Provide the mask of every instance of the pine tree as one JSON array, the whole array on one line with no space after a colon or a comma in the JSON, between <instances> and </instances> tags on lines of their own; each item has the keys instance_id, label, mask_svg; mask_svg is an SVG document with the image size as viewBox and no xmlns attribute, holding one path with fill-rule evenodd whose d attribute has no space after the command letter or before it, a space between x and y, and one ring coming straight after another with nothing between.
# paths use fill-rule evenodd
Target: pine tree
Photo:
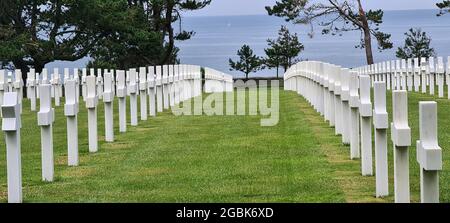
<instances>
[{"instance_id":1,"label":"pine tree","mask_svg":"<svg viewBox=\"0 0 450 223\"><path fill-rule=\"evenodd\" d=\"M245 73L247 80L249 74L257 71L262 69L263 68L262 63L262 59L254 54L253 50L247 45L243 45L240 50L237 51L237 55L239 56L240 60L235 62L230 58L229 60L230 68L231 72L233 70L239 71Z\"/></svg>"},{"instance_id":2,"label":"pine tree","mask_svg":"<svg viewBox=\"0 0 450 223\"><path fill-rule=\"evenodd\" d=\"M277 79L279 76L279 67L281 66L282 60L280 51L277 46L273 46L270 48L264 49L265 53L267 57L264 60L264 64L269 68L276 68L276 73Z\"/></svg>"},{"instance_id":3,"label":"pine tree","mask_svg":"<svg viewBox=\"0 0 450 223\"><path fill-rule=\"evenodd\" d=\"M405 35L406 36L405 43L403 47L399 47L396 53L397 58L404 59L413 58L430 57L435 55L434 49L430 46L431 42L431 38L428 37L425 32L424 32L419 28L414 28L416 29L411 28Z\"/></svg>"},{"instance_id":4,"label":"pine tree","mask_svg":"<svg viewBox=\"0 0 450 223\"><path fill-rule=\"evenodd\" d=\"M297 34L291 34L286 26L282 26L278 33L279 37L275 40L268 39L267 41L270 48L266 49L265 50L267 57L265 64L269 67L277 67L277 78L278 76L278 67L281 66L283 67L285 72L293 64L298 61L295 59L304 48L303 44L299 42Z\"/></svg>"}]
</instances>

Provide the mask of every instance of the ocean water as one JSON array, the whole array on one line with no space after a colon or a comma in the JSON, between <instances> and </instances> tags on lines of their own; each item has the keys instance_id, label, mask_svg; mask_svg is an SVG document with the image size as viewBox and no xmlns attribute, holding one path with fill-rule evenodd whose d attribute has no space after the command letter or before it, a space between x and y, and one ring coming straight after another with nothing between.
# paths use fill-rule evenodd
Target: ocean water
<instances>
[{"instance_id":1,"label":"ocean water","mask_svg":"<svg viewBox=\"0 0 450 223\"><path fill-rule=\"evenodd\" d=\"M242 73L229 70L228 58L237 59L236 52L243 44L249 44L258 56L264 56L264 50L267 46L267 38L276 38L281 25L287 25L291 32L296 32L306 49L298 57L302 59L319 60L341 65L345 67L356 67L366 63L364 49L355 48L360 38L360 32L347 32L340 36L321 35L319 27L315 27L316 32L313 38L308 37L310 26L287 24L283 19L265 15L254 15L252 16L193 17L184 18L183 27L188 30L193 30L197 33L192 39L178 44L180 48L180 58L182 63L195 64L206 66L231 74L237 77L243 77ZM395 59L395 50L404 43L404 34L410 27L421 27L432 39L432 45L435 49L438 56L450 56L450 15L436 17L437 10L416 10L412 11L385 11L383 23L380 27L382 31L392 34L391 39L394 45L394 49L378 52L375 41L373 47L375 61L381 61ZM272 76L276 74L276 70L263 70L251 75L258 76Z\"/></svg>"},{"instance_id":2,"label":"ocean water","mask_svg":"<svg viewBox=\"0 0 450 223\"><path fill-rule=\"evenodd\" d=\"M179 56L181 63L200 65L216 69L223 72L231 74L236 77L244 77L242 73L229 70L228 58L237 59L236 52L243 44L249 44L258 56L264 56L264 50L267 46L266 39L271 38L276 38L281 25L287 25L291 31L297 33L305 49L298 57L303 59L324 61L348 67L357 67L366 63L364 49L355 48L354 46L359 43L360 32L347 32L340 36L320 35L320 27L316 27L316 32L313 38L308 37L310 26L287 24L282 18L265 15L251 15L247 16L184 17L183 21L183 28L187 30L193 30L197 33L191 40L175 43L180 49ZM392 34L391 40L394 44L394 49L378 52L375 41L373 47L375 61L381 61L395 59L395 50L404 43L404 34L410 27L419 27L432 38L432 45L435 49L438 56L450 56L450 15L436 16L437 10L413 10L411 11L385 11L383 23L380 27L382 31ZM88 59L84 59L74 62L56 61L45 66L50 69L54 67L84 67ZM274 76L276 71L266 69L250 75L252 76ZM280 77L283 72L280 68Z\"/></svg>"}]
</instances>

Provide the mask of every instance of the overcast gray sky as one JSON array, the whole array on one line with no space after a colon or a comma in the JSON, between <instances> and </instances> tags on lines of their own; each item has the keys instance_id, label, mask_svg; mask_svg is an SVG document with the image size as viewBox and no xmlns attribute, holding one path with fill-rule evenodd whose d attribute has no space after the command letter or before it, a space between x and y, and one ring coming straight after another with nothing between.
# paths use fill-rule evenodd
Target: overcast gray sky
<instances>
[{"instance_id":1,"label":"overcast gray sky","mask_svg":"<svg viewBox=\"0 0 450 223\"><path fill-rule=\"evenodd\" d=\"M277 0L212 0L211 5L201 10L194 13L189 13L185 15L206 16L229 15L245 15L266 14L264 7L268 5L273 5ZM396 10L427 9L436 9L435 3L443 0L362 0L365 8L370 9L376 9L380 8L386 10ZM323 0L313 0L316 1L325 1Z\"/></svg>"}]
</instances>

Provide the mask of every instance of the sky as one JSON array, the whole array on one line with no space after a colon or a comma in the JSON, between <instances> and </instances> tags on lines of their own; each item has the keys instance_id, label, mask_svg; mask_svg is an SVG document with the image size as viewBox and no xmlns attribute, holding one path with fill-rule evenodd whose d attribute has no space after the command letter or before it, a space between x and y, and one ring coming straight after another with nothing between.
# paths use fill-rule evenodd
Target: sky
<instances>
[{"instance_id":1,"label":"sky","mask_svg":"<svg viewBox=\"0 0 450 223\"><path fill-rule=\"evenodd\" d=\"M272 5L277 1L275 0L212 0L212 4L203 9L192 13L186 13L185 16L211 16L234 15L253 15L266 14L265 6ZM443 0L362 0L365 9L400 10L427 9L436 9L436 3ZM316 1L327 1L325 0L313 0Z\"/></svg>"}]
</instances>

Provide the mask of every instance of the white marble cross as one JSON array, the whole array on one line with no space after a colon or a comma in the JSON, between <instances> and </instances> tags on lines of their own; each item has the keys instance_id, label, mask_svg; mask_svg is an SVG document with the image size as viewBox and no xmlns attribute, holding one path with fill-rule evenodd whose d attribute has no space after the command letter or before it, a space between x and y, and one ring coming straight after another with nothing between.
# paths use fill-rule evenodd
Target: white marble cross
<instances>
[{"instance_id":1,"label":"white marble cross","mask_svg":"<svg viewBox=\"0 0 450 223\"><path fill-rule=\"evenodd\" d=\"M179 80L180 69L181 65L180 64L176 64L174 67L174 85L173 83L174 91L174 104L177 105L179 104L180 100Z\"/></svg>"},{"instance_id":2,"label":"white marble cross","mask_svg":"<svg viewBox=\"0 0 450 223\"><path fill-rule=\"evenodd\" d=\"M391 67L391 63L390 61L386 61L386 82L387 90L391 90L392 85L391 82L392 75L390 74L392 74Z\"/></svg>"},{"instance_id":3,"label":"white marble cross","mask_svg":"<svg viewBox=\"0 0 450 223\"><path fill-rule=\"evenodd\" d=\"M429 72L428 69L428 65L426 60L427 59L422 57L421 60L421 78L421 93L426 93L427 87L427 73Z\"/></svg>"},{"instance_id":4,"label":"white marble cross","mask_svg":"<svg viewBox=\"0 0 450 223\"><path fill-rule=\"evenodd\" d=\"M54 68L54 70L51 81L52 89L53 96L55 101L55 106L60 106L60 102L59 87L60 83L59 70L58 68Z\"/></svg>"},{"instance_id":5,"label":"white marble cross","mask_svg":"<svg viewBox=\"0 0 450 223\"><path fill-rule=\"evenodd\" d=\"M444 96L444 72L445 72L443 59L442 57L438 57L437 60L436 75L437 79L438 91L438 96L439 98L443 98Z\"/></svg>"},{"instance_id":6,"label":"white marble cross","mask_svg":"<svg viewBox=\"0 0 450 223\"><path fill-rule=\"evenodd\" d=\"M407 68L407 64L405 59L402 59L401 62L401 73L400 78L401 90L407 90L407 82L406 80L408 75L407 72L408 71Z\"/></svg>"},{"instance_id":7,"label":"white marble cross","mask_svg":"<svg viewBox=\"0 0 450 223\"><path fill-rule=\"evenodd\" d=\"M350 123L350 115L351 115L349 103L350 95L350 88L349 84L350 80L350 70L346 68L342 68L340 73L341 73L341 89L342 111L342 118L343 122L342 129L342 140L343 144L350 144L350 125L349 125L345 123ZM319 104L321 104L320 101L319 99ZM322 109L319 109L319 113L320 111ZM320 93L316 95L320 95Z\"/></svg>"},{"instance_id":8,"label":"white marble cross","mask_svg":"<svg viewBox=\"0 0 450 223\"><path fill-rule=\"evenodd\" d=\"M103 80L102 69L97 69L97 74L96 78L97 86L97 94L99 99L103 99L103 87L104 83L103 83L104 81Z\"/></svg>"},{"instance_id":9,"label":"white marble cross","mask_svg":"<svg viewBox=\"0 0 450 223\"><path fill-rule=\"evenodd\" d=\"M97 114L97 109L98 99L96 91L96 77L95 77L92 72L91 75L85 77L86 95L85 99L86 107L88 110L88 124L89 146L89 151L93 153L98 151L98 137Z\"/></svg>"},{"instance_id":10,"label":"white marble cross","mask_svg":"<svg viewBox=\"0 0 450 223\"><path fill-rule=\"evenodd\" d=\"M171 64L169 65L167 65L167 83L168 94L167 92L169 107L173 106L174 101L173 94L173 85L172 87L173 81L173 65Z\"/></svg>"},{"instance_id":11,"label":"white marble cross","mask_svg":"<svg viewBox=\"0 0 450 223\"><path fill-rule=\"evenodd\" d=\"M44 181L52 182L54 177L54 163L53 146L53 142L52 125L54 121L54 109L50 106L52 105L51 98L51 85L46 81L47 79L43 78L43 84L39 85L40 99L40 110L38 113L38 124L41 128L41 141L42 163L42 177Z\"/></svg>"},{"instance_id":12,"label":"white marble cross","mask_svg":"<svg viewBox=\"0 0 450 223\"><path fill-rule=\"evenodd\" d=\"M68 155L68 166L78 166L79 162L78 138L77 114L79 110L77 101L76 88L76 84L75 80L68 77L65 81L65 98L64 113L67 118L67 133Z\"/></svg>"},{"instance_id":13,"label":"white marble cross","mask_svg":"<svg viewBox=\"0 0 450 223\"><path fill-rule=\"evenodd\" d=\"M74 68L73 72L73 77L75 81L76 85L76 97L77 95L76 100L78 104L80 100L80 98L79 100L80 96L80 83L81 83L80 79L79 72L78 68Z\"/></svg>"},{"instance_id":14,"label":"white marble cross","mask_svg":"<svg viewBox=\"0 0 450 223\"><path fill-rule=\"evenodd\" d=\"M386 107L386 84L383 82L374 82L374 102L373 119L373 123L375 131L375 158L376 166L375 164L376 187L376 196L380 197L389 196L388 181L388 162L387 139L388 119L388 115Z\"/></svg>"},{"instance_id":15,"label":"white marble cross","mask_svg":"<svg viewBox=\"0 0 450 223\"><path fill-rule=\"evenodd\" d=\"M28 90L27 92L29 100L30 98L31 107L31 111L36 111L36 87L37 83L35 71L34 69L30 69L30 70L27 75L27 85ZM2 86L2 85L0 82L0 89ZM0 77L1 78L1 74ZM1 89L0 90L1 92ZM0 81L1 82L1 80Z\"/></svg>"},{"instance_id":16,"label":"white marble cross","mask_svg":"<svg viewBox=\"0 0 450 223\"><path fill-rule=\"evenodd\" d=\"M136 126L138 125L137 110L137 90L138 92L136 80L137 73L136 69L130 69L129 72L129 84L127 87L128 90L130 94L130 108L131 124L132 126Z\"/></svg>"},{"instance_id":17,"label":"white marble cross","mask_svg":"<svg viewBox=\"0 0 450 223\"><path fill-rule=\"evenodd\" d=\"M41 75L39 73L35 73L36 87L36 98L39 98L39 86L41 83L41 78L40 80Z\"/></svg>"},{"instance_id":18,"label":"white marble cross","mask_svg":"<svg viewBox=\"0 0 450 223\"><path fill-rule=\"evenodd\" d=\"M325 71L326 72L328 73L328 80L329 94L329 98L328 103L330 104L328 105L329 111L329 123L330 127L334 127L335 125L335 108L334 85L334 80L335 74L333 71L334 68L333 67L331 64L327 64Z\"/></svg>"},{"instance_id":19,"label":"white marble cross","mask_svg":"<svg viewBox=\"0 0 450 223\"><path fill-rule=\"evenodd\" d=\"M340 73L342 68L338 66L334 66L333 72L335 77L334 82L334 87L335 107L335 135L341 135L343 131L343 127L342 126L343 122L342 117L342 111L341 90L341 77Z\"/></svg>"},{"instance_id":20,"label":"white marble cross","mask_svg":"<svg viewBox=\"0 0 450 223\"><path fill-rule=\"evenodd\" d=\"M104 72L104 86L103 97L105 117L105 141L108 142L113 142L114 140L113 117L113 104L114 98L113 89L113 77L112 73L108 72Z\"/></svg>"},{"instance_id":21,"label":"white marble cross","mask_svg":"<svg viewBox=\"0 0 450 223\"><path fill-rule=\"evenodd\" d=\"M421 203L439 203L439 176L438 172L442 169L442 150L438 143L438 135L437 128L438 124L437 117L437 102L419 102L419 122L420 138L417 142L416 150L417 154L417 161L420 166L420 177L421 199Z\"/></svg>"},{"instance_id":22,"label":"white marble cross","mask_svg":"<svg viewBox=\"0 0 450 223\"><path fill-rule=\"evenodd\" d=\"M169 107L169 94L170 96L169 89L169 65L164 65L163 68L162 78L163 88L163 107L164 109L168 109Z\"/></svg>"},{"instance_id":23,"label":"white marble cross","mask_svg":"<svg viewBox=\"0 0 450 223\"><path fill-rule=\"evenodd\" d=\"M413 79L414 75L413 62L412 58L408 58L410 59L407 59L407 87L408 91L412 91L413 89Z\"/></svg>"},{"instance_id":24,"label":"white marble cross","mask_svg":"<svg viewBox=\"0 0 450 223\"><path fill-rule=\"evenodd\" d=\"M8 92L4 94L2 99L3 103L1 106L2 114L2 130L5 134L6 153L7 173L7 178L8 200L9 203L22 203L22 178L21 155L20 130L21 126L21 122L18 99L18 94L15 92Z\"/></svg>"},{"instance_id":25,"label":"white marble cross","mask_svg":"<svg viewBox=\"0 0 450 223\"><path fill-rule=\"evenodd\" d=\"M359 118L359 108L360 104L359 97L359 81L357 72L351 71L350 74L350 81L349 85L350 89L349 94L350 95L349 104L351 109L350 126L350 158L353 159L360 158L360 149L359 128L360 130L359 123L360 125Z\"/></svg>"},{"instance_id":26,"label":"white marble cross","mask_svg":"<svg viewBox=\"0 0 450 223\"><path fill-rule=\"evenodd\" d=\"M140 67L139 70L139 81L140 101L140 108L141 120L147 120L147 108L148 110L147 101L147 74L146 67Z\"/></svg>"},{"instance_id":27,"label":"white marble cross","mask_svg":"<svg viewBox=\"0 0 450 223\"><path fill-rule=\"evenodd\" d=\"M163 99L162 76L162 67L160 66L156 66L156 84L157 106L157 112L162 112L163 110Z\"/></svg>"},{"instance_id":28,"label":"white marble cross","mask_svg":"<svg viewBox=\"0 0 450 223\"><path fill-rule=\"evenodd\" d=\"M398 90L393 92L392 97L393 121L391 124L391 137L394 147L394 185L395 203L410 203L409 171L409 157L408 148L411 144L411 131L408 122L408 108L407 91Z\"/></svg>"},{"instance_id":29,"label":"white marble cross","mask_svg":"<svg viewBox=\"0 0 450 223\"><path fill-rule=\"evenodd\" d=\"M361 119L361 167L363 176L369 176L373 175L372 160L372 133L371 128L372 106L370 92L371 92L370 79L367 75L360 75L360 108L359 108Z\"/></svg>"},{"instance_id":30,"label":"white marble cross","mask_svg":"<svg viewBox=\"0 0 450 223\"><path fill-rule=\"evenodd\" d=\"M153 66L149 66L148 69L147 79L147 83L149 98L149 112L150 116L156 116L156 90L155 77L154 70L155 72L155 67Z\"/></svg>"},{"instance_id":31,"label":"white marble cross","mask_svg":"<svg viewBox=\"0 0 450 223\"><path fill-rule=\"evenodd\" d=\"M118 70L116 74L117 90L117 95L119 103L119 131L122 132L126 132L127 127L126 124L126 99L127 95L126 82L125 71L121 70Z\"/></svg>"},{"instance_id":32,"label":"white marble cross","mask_svg":"<svg viewBox=\"0 0 450 223\"><path fill-rule=\"evenodd\" d=\"M414 90L415 92L419 92L420 82L421 69L420 65L419 58L414 58Z\"/></svg>"},{"instance_id":33,"label":"white marble cross","mask_svg":"<svg viewBox=\"0 0 450 223\"><path fill-rule=\"evenodd\" d=\"M87 69L85 68L83 68L81 74L81 83L82 97L85 102L87 95L87 86L86 82L87 74Z\"/></svg>"},{"instance_id":34,"label":"white marble cross","mask_svg":"<svg viewBox=\"0 0 450 223\"><path fill-rule=\"evenodd\" d=\"M429 67L428 71L429 81L429 93L430 95L434 95L435 93L435 76L436 72L435 68L434 57L429 57Z\"/></svg>"}]
</instances>

